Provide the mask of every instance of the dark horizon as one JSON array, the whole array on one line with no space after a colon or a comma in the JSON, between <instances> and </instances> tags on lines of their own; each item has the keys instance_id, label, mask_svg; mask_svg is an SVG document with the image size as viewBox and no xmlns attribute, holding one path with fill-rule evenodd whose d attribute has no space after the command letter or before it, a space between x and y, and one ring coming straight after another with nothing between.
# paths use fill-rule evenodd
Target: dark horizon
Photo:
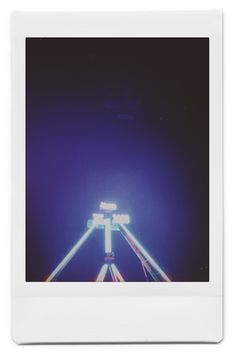
<instances>
[{"instance_id":1,"label":"dark horizon","mask_svg":"<svg viewBox=\"0 0 236 354\"><path fill-rule=\"evenodd\" d=\"M129 213L131 221L129 228L173 281L209 281L209 42L208 38L26 38L26 281L44 281L87 228L86 223L93 213L99 211L99 203L104 199L118 204L118 213ZM75 257L59 276L58 281L94 281L103 263L104 251L104 240L101 230L97 230L82 247ZM126 281L145 281L140 263L123 238L114 233L113 241L117 265Z\"/></svg>"}]
</instances>

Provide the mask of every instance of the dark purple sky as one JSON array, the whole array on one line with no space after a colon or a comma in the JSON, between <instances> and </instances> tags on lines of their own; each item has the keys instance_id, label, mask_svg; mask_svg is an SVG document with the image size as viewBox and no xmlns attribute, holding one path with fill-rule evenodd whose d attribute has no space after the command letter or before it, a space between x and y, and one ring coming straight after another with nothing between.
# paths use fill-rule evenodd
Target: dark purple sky
<instances>
[{"instance_id":1,"label":"dark purple sky","mask_svg":"<svg viewBox=\"0 0 236 354\"><path fill-rule=\"evenodd\" d=\"M26 247L26 281L43 281L86 230L87 219L98 210L100 201L107 200L117 202L120 213L129 213L131 220L130 229L170 277L173 281L208 281L209 249L209 181L209 133L208 125L209 107L209 69L208 38L173 39L169 38L135 39L27 38L26 43ZM91 237L59 277L57 281L94 281L103 262L104 250L104 236L99 229ZM144 281L141 266L121 235L115 233L113 239L117 265L126 280L133 281Z\"/></svg>"}]
</instances>

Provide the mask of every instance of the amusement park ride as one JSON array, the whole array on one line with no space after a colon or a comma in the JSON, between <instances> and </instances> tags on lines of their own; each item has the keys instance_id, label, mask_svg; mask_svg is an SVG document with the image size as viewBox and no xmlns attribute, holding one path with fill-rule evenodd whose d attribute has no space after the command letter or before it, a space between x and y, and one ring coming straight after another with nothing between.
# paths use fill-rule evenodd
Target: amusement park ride
<instances>
[{"instance_id":1,"label":"amusement park ride","mask_svg":"<svg viewBox=\"0 0 236 354\"><path fill-rule=\"evenodd\" d=\"M128 229L126 225L129 224L130 220L129 216L125 214L116 214L117 205L114 203L101 202L100 207L101 213L93 213L93 219L89 219L87 223L88 229L48 277L45 282L56 281L57 277L71 260L83 244L88 238L94 229L103 229L105 232L105 252L104 263L102 266L96 279L97 282L103 282L109 270L113 282L124 282L125 280L115 264L115 255L112 249L112 232L120 232L140 261L141 263L146 281L149 281L149 277L151 277L153 281L165 281L170 282L170 279L162 269L143 247L135 237Z\"/></svg>"}]
</instances>

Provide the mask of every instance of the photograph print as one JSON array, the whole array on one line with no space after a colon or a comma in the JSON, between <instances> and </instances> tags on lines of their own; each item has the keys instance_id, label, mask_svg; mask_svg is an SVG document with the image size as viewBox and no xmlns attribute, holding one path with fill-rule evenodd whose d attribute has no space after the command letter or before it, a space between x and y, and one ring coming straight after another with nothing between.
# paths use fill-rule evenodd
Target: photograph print
<instances>
[{"instance_id":1,"label":"photograph print","mask_svg":"<svg viewBox=\"0 0 236 354\"><path fill-rule=\"evenodd\" d=\"M25 168L26 204L26 241L25 278L26 282L209 282L209 38L58 38L38 38L30 37L25 40L26 67L26 125L26 164Z\"/></svg>"}]
</instances>

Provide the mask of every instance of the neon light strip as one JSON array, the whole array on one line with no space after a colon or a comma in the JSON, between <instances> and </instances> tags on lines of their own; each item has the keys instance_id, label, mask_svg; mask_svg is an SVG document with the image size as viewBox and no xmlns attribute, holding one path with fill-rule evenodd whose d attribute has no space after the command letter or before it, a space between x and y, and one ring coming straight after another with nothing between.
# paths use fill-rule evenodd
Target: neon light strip
<instances>
[{"instance_id":1,"label":"neon light strip","mask_svg":"<svg viewBox=\"0 0 236 354\"><path fill-rule=\"evenodd\" d=\"M117 209L117 205L114 203L101 202L100 204L100 208L104 210L111 211L113 211Z\"/></svg>"},{"instance_id":2,"label":"neon light strip","mask_svg":"<svg viewBox=\"0 0 236 354\"><path fill-rule=\"evenodd\" d=\"M103 282L104 279L106 275L108 269L108 265L106 264L104 264L101 269L96 280L96 282Z\"/></svg>"},{"instance_id":3,"label":"neon light strip","mask_svg":"<svg viewBox=\"0 0 236 354\"><path fill-rule=\"evenodd\" d=\"M110 253L112 251L111 248L111 222L109 218L107 219L105 219L105 248L105 253Z\"/></svg>"},{"instance_id":4,"label":"neon light strip","mask_svg":"<svg viewBox=\"0 0 236 354\"><path fill-rule=\"evenodd\" d=\"M146 269L143 263L142 262L142 266L144 274L146 281L148 281L148 277L147 274Z\"/></svg>"},{"instance_id":5,"label":"neon light strip","mask_svg":"<svg viewBox=\"0 0 236 354\"><path fill-rule=\"evenodd\" d=\"M139 251L135 248L133 242L132 244L127 235L127 234L120 229L120 231L123 236L133 251L137 256L139 259L143 267L148 271L150 275L154 280L155 281L159 281L158 277L157 276L152 270L148 262Z\"/></svg>"},{"instance_id":6,"label":"neon light strip","mask_svg":"<svg viewBox=\"0 0 236 354\"><path fill-rule=\"evenodd\" d=\"M161 268L154 260L149 254L143 247L136 239L132 234L127 228L125 225L121 224L120 223L120 227L125 231L137 248L139 248L139 249L143 255L149 262L152 266L161 276L165 281L169 282L171 281L164 271Z\"/></svg>"},{"instance_id":7,"label":"neon light strip","mask_svg":"<svg viewBox=\"0 0 236 354\"><path fill-rule=\"evenodd\" d=\"M155 281L159 281L158 275L154 272L148 262L144 257L144 256L140 254L140 258L141 262L143 268L146 269L154 280Z\"/></svg>"},{"instance_id":8,"label":"neon light strip","mask_svg":"<svg viewBox=\"0 0 236 354\"><path fill-rule=\"evenodd\" d=\"M53 280L64 268L70 261L82 245L87 239L93 230L94 230L95 226L92 226L92 227L85 232L85 233L78 241L68 253L54 270L49 276L46 280L46 282L49 282Z\"/></svg>"},{"instance_id":9,"label":"neon light strip","mask_svg":"<svg viewBox=\"0 0 236 354\"><path fill-rule=\"evenodd\" d=\"M112 268L114 274L118 280L118 281L123 282L124 282L124 280L122 276L118 270L115 264L111 264L111 268Z\"/></svg>"},{"instance_id":10,"label":"neon light strip","mask_svg":"<svg viewBox=\"0 0 236 354\"><path fill-rule=\"evenodd\" d=\"M112 279L113 282L117 282L118 281L114 273L113 274L113 270L111 266L109 264L109 269Z\"/></svg>"}]
</instances>

